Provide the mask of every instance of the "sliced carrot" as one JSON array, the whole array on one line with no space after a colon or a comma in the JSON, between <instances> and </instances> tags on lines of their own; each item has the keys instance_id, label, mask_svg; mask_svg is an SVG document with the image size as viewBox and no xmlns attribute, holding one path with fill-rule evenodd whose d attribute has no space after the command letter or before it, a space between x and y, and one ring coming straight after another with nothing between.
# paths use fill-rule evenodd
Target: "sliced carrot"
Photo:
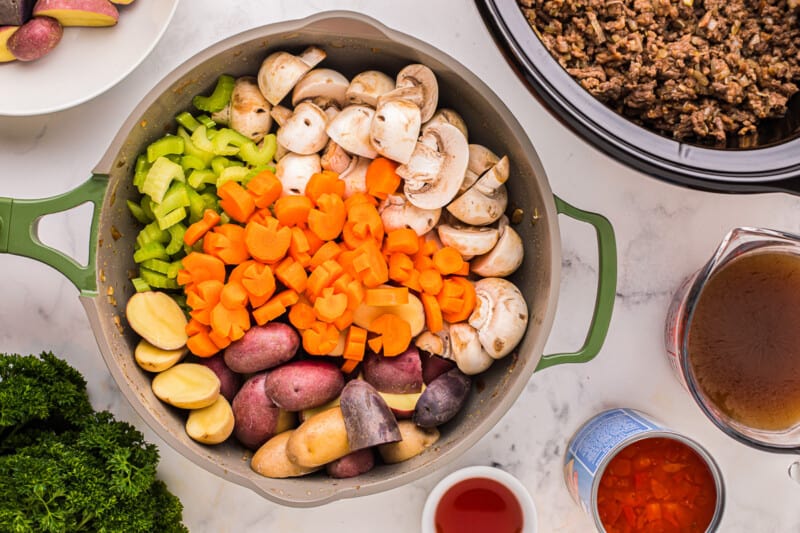
<instances>
[{"instance_id":1,"label":"sliced carrot","mask_svg":"<svg viewBox=\"0 0 800 533\"><path fill-rule=\"evenodd\" d=\"M403 253L396 252L391 254L388 261L389 273L389 279L394 281L401 282L408 280L414 267L413 262L409 256Z\"/></svg>"},{"instance_id":2,"label":"sliced carrot","mask_svg":"<svg viewBox=\"0 0 800 533\"><path fill-rule=\"evenodd\" d=\"M324 194L334 194L341 198L345 195L345 182L340 179L338 173L328 170L323 170L322 172L312 174L306 185L305 193L316 205L320 196Z\"/></svg>"},{"instance_id":3,"label":"sliced carrot","mask_svg":"<svg viewBox=\"0 0 800 533\"><path fill-rule=\"evenodd\" d=\"M274 212L275 216L283 226L299 226L304 227L307 221L309 213L313 207L312 201L306 196L295 195L280 197L274 204Z\"/></svg>"},{"instance_id":4,"label":"sliced carrot","mask_svg":"<svg viewBox=\"0 0 800 533\"><path fill-rule=\"evenodd\" d=\"M352 206L360 203L364 203L369 205L376 206L379 204L376 198L367 194L363 192L357 192L352 195L345 200L345 209L349 212Z\"/></svg>"},{"instance_id":5,"label":"sliced carrot","mask_svg":"<svg viewBox=\"0 0 800 533\"><path fill-rule=\"evenodd\" d=\"M335 260L342 251L342 249L338 243L334 241L327 241L314 253L308 266L314 268L319 265L328 260Z\"/></svg>"},{"instance_id":6,"label":"sliced carrot","mask_svg":"<svg viewBox=\"0 0 800 533\"><path fill-rule=\"evenodd\" d=\"M344 313L347 309L348 300L346 295L341 293L336 293L331 286L322 290L321 294L315 299L313 307L314 312L318 319L324 322L332 323Z\"/></svg>"},{"instance_id":7,"label":"sliced carrot","mask_svg":"<svg viewBox=\"0 0 800 533\"><path fill-rule=\"evenodd\" d=\"M300 293L304 292L306 288L308 280L307 274L302 265L290 257L286 257L275 269L275 276L288 288Z\"/></svg>"},{"instance_id":8,"label":"sliced carrot","mask_svg":"<svg viewBox=\"0 0 800 533\"><path fill-rule=\"evenodd\" d=\"M254 222L248 223L244 230L244 241L248 251L254 258L265 263L275 263L281 260L286 254L291 243L292 235L291 229L287 227L281 227L277 219L272 218L267 220L265 225Z\"/></svg>"},{"instance_id":9,"label":"sliced carrot","mask_svg":"<svg viewBox=\"0 0 800 533\"><path fill-rule=\"evenodd\" d=\"M313 232L323 241L328 241L336 239L342 231L346 218L346 213L342 199L337 195L330 193L322 193L317 200L317 208L311 210L308 214L308 227Z\"/></svg>"},{"instance_id":10,"label":"sliced carrot","mask_svg":"<svg viewBox=\"0 0 800 533\"><path fill-rule=\"evenodd\" d=\"M227 348L232 342L230 338L226 336L219 334L211 328L208 333L209 339L221 350Z\"/></svg>"},{"instance_id":11,"label":"sliced carrot","mask_svg":"<svg viewBox=\"0 0 800 533\"><path fill-rule=\"evenodd\" d=\"M370 288L365 291L365 304L371 306L385 306L402 305L408 303L408 287L382 287L380 288Z\"/></svg>"},{"instance_id":12,"label":"sliced carrot","mask_svg":"<svg viewBox=\"0 0 800 533\"><path fill-rule=\"evenodd\" d=\"M475 307L476 303L476 295L474 287L470 281L462 277L454 276L444 280L442 290L437 297L441 308L444 320L450 323L460 322L468 319Z\"/></svg>"},{"instance_id":13,"label":"sliced carrot","mask_svg":"<svg viewBox=\"0 0 800 533\"><path fill-rule=\"evenodd\" d=\"M253 310L253 317L258 325L263 325L279 317L285 313L288 308L297 303L297 292L291 291L284 291L274 296L264 304ZM291 302L291 295L287 294L289 292L293 293L295 298L295 302Z\"/></svg>"},{"instance_id":14,"label":"sliced carrot","mask_svg":"<svg viewBox=\"0 0 800 533\"><path fill-rule=\"evenodd\" d=\"M405 320L394 314L390 313L386 313L378 317L371 322L369 330L379 334L380 341L383 351L383 355L389 357L398 355L404 352L408 347L412 339L410 324Z\"/></svg>"},{"instance_id":15,"label":"sliced carrot","mask_svg":"<svg viewBox=\"0 0 800 533\"><path fill-rule=\"evenodd\" d=\"M401 177L396 173L397 163L391 160L381 157L376 157L367 167L365 180L368 193L377 198L384 199L390 194L396 191L401 181Z\"/></svg>"},{"instance_id":16,"label":"sliced carrot","mask_svg":"<svg viewBox=\"0 0 800 533\"><path fill-rule=\"evenodd\" d=\"M241 283L235 281L231 282L225 283L225 285L220 293L220 302L227 308L233 310L246 305L248 300L248 296L247 292Z\"/></svg>"},{"instance_id":17,"label":"sliced carrot","mask_svg":"<svg viewBox=\"0 0 800 533\"><path fill-rule=\"evenodd\" d=\"M306 292L308 296L312 301L318 297L322 292L322 290L332 285L338 277L342 275L344 271L340 264L333 260L327 260L313 270L309 277Z\"/></svg>"},{"instance_id":18,"label":"sliced carrot","mask_svg":"<svg viewBox=\"0 0 800 533\"><path fill-rule=\"evenodd\" d=\"M321 247L325 242L318 237L315 233L308 229L303 229L304 232L309 245L308 253L313 256Z\"/></svg>"},{"instance_id":19,"label":"sliced carrot","mask_svg":"<svg viewBox=\"0 0 800 533\"><path fill-rule=\"evenodd\" d=\"M187 336L191 336L204 331L208 331L208 326L201 323L194 319L190 319L187 323L185 328L185 332Z\"/></svg>"},{"instance_id":20,"label":"sliced carrot","mask_svg":"<svg viewBox=\"0 0 800 533\"><path fill-rule=\"evenodd\" d=\"M419 241L418 236L414 230L409 228L399 228L386 233L386 238L384 244L384 251L388 253L400 252L407 254L416 254L419 250Z\"/></svg>"},{"instance_id":21,"label":"sliced carrot","mask_svg":"<svg viewBox=\"0 0 800 533\"><path fill-rule=\"evenodd\" d=\"M436 240L428 238L424 236L419 236L419 254L428 256L432 256L440 248L439 244Z\"/></svg>"},{"instance_id":22,"label":"sliced carrot","mask_svg":"<svg viewBox=\"0 0 800 533\"><path fill-rule=\"evenodd\" d=\"M316 316L312 307L307 302L299 301L290 307L288 316L290 323L297 329L302 331L311 327L316 320Z\"/></svg>"},{"instance_id":23,"label":"sliced carrot","mask_svg":"<svg viewBox=\"0 0 800 533\"><path fill-rule=\"evenodd\" d=\"M466 277L469 275L470 271L470 263L467 261L463 261L463 263L462 268L452 274L456 275Z\"/></svg>"},{"instance_id":24,"label":"sliced carrot","mask_svg":"<svg viewBox=\"0 0 800 533\"><path fill-rule=\"evenodd\" d=\"M189 336L186 345L191 353L199 357L205 358L213 356L220 351L220 348L210 339L208 330L202 330Z\"/></svg>"},{"instance_id":25,"label":"sliced carrot","mask_svg":"<svg viewBox=\"0 0 800 533\"><path fill-rule=\"evenodd\" d=\"M186 292L187 298L187 304L191 309L190 316L202 324L209 325L211 321L210 313L214 306L218 304L224 285L221 281L215 280L206 280L196 284L192 289Z\"/></svg>"},{"instance_id":26,"label":"sliced carrot","mask_svg":"<svg viewBox=\"0 0 800 533\"><path fill-rule=\"evenodd\" d=\"M221 337L226 337L232 341L239 340L250 327L250 316L247 310L244 306L232 309L228 308L220 301L211 311L211 330Z\"/></svg>"},{"instance_id":27,"label":"sliced carrot","mask_svg":"<svg viewBox=\"0 0 800 533\"><path fill-rule=\"evenodd\" d=\"M274 276L270 267L263 263L251 260L242 263L233 269L229 277L229 282L238 281L245 289L249 295L251 305L255 307L259 306L254 301L254 297L260 299L268 300L272 295L276 288Z\"/></svg>"},{"instance_id":28,"label":"sliced carrot","mask_svg":"<svg viewBox=\"0 0 800 533\"><path fill-rule=\"evenodd\" d=\"M246 222L254 212L256 207L255 201L252 195L247 192L237 181L227 181L217 188L216 194L220 197L219 205L232 219L242 223Z\"/></svg>"},{"instance_id":29,"label":"sliced carrot","mask_svg":"<svg viewBox=\"0 0 800 533\"><path fill-rule=\"evenodd\" d=\"M353 267L358 274L360 281L367 287L376 287L387 282L389 278L387 263L376 242L371 240L368 240L360 244L356 250L357 254L353 259Z\"/></svg>"},{"instance_id":30,"label":"sliced carrot","mask_svg":"<svg viewBox=\"0 0 800 533\"><path fill-rule=\"evenodd\" d=\"M209 231L220 222L220 215L215 211L211 209L206 209L203 214L203 218L200 220L189 226L184 234L184 243L190 246L192 246L204 236Z\"/></svg>"},{"instance_id":31,"label":"sliced carrot","mask_svg":"<svg viewBox=\"0 0 800 533\"><path fill-rule=\"evenodd\" d=\"M420 286L425 293L432 295L436 295L441 291L443 284L443 279L439 271L433 268L429 268L420 272L419 279Z\"/></svg>"},{"instance_id":32,"label":"sliced carrot","mask_svg":"<svg viewBox=\"0 0 800 533\"><path fill-rule=\"evenodd\" d=\"M431 294L423 293L421 299L425 313L426 321L426 325L429 331L436 333L443 329L443 319L441 309L435 296Z\"/></svg>"},{"instance_id":33,"label":"sliced carrot","mask_svg":"<svg viewBox=\"0 0 800 533\"><path fill-rule=\"evenodd\" d=\"M333 324L317 321L309 328L302 332L302 342L304 350L311 355L326 355L334 349L338 343L339 336L339 332Z\"/></svg>"},{"instance_id":34,"label":"sliced carrot","mask_svg":"<svg viewBox=\"0 0 800 533\"><path fill-rule=\"evenodd\" d=\"M254 198L256 207L261 208L266 208L273 204L280 196L282 192L282 184L275 174L268 170L264 170L250 179L247 183L246 189Z\"/></svg>"},{"instance_id":35,"label":"sliced carrot","mask_svg":"<svg viewBox=\"0 0 800 533\"><path fill-rule=\"evenodd\" d=\"M382 336L378 336L372 338L367 341L367 343L371 350L376 353L380 353L383 345L382 342L383 341Z\"/></svg>"},{"instance_id":36,"label":"sliced carrot","mask_svg":"<svg viewBox=\"0 0 800 533\"><path fill-rule=\"evenodd\" d=\"M420 272L415 269L410 272L409 278L400 284L404 286L419 293L423 292L420 282Z\"/></svg>"},{"instance_id":37,"label":"sliced carrot","mask_svg":"<svg viewBox=\"0 0 800 533\"><path fill-rule=\"evenodd\" d=\"M464 261L461 255L456 249L449 246L445 246L435 252L432 257L434 265L439 272L443 275L450 275L460 270L463 266Z\"/></svg>"},{"instance_id":38,"label":"sliced carrot","mask_svg":"<svg viewBox=\"0 0 800 533\"><path fill-rule=\"evenodd\" d=\"M309 254L310 246L308 239L304 230L298 227L291 227L291 240L289 248L289 255L303 267L307 267L311 261L311 255Z\"/></svg>"},{"instance_id":39,"label":"sliced carrot","mask_svg":"<svg viewBox=\"0 0 800 533\"><path fill-rule=\"evenodd\" d=\"M206 234L203 241L203 248L204 252L217 257L227 264L238 264L250 258L250 255L245 245L244 238L244 228L236 224L224 224L214 228L214 230Z\"/></svg>"},{"instance_id":40,"label":"sliced carrot","mask_svg":"<svg viewBox=\"0 0 800 533\"><path fill-rule=\"evenodd\" d=\"M353 265L353 261L358 254L355 250L344 249L336 258L336 260L345 272L355 279L359 277L358 273Z\"/></svg>"},{"instance_id":41,"label":"sliced carrot","mask_svg":"<svg viewBox=\"0 0 800 533\"><path fill-rule=\"evenodd\" d=\"M354 311L348 308L332 322L336 327L339 331L343 331L349 327L352 323L354 318Z\"/></svg>"},{"instance_id":42,"label":"sliced carrot","mask_svg":"<svg viewBox=\"0 0 800 533\"><path fill-rule=\"evenodd\" d=\"M421 273L427 270L433 269L437 270L435 264L430 256L425 255L417 254L414 259L414 268Z\"/></svg>"},{"instance_id":43,"label":"sliced carrot","mask_svg":"<svg viewBox=\"0 0 800 533\"><path fill-rule=\"evenodd\" d=\"M350 274L344 272L333 284L334 290L347 296L348 302L347 306L349 310L355 310L363 301L365 297L365 293L363 285L358 280L353 278Z\"/></svg>"},{"instance_id":44,"label":"sliced carrot","mask_svg":"<svg viewBox=\"0 0 800 533\"><path fill-rule=\"evenodd\" d=\"M341 372L345 374L349 374L353 372L357 367L361 361L354 359L346 359L340 368Z\"/></svg>"},{"instance_id":45,"label":"sliced carrot","mask_svg":"<svg viewBox=\"0 0 800 533\"><path fill-rule=\"evenodd\" d=\"M177 282L181 285L189 285L212 279L217 281L224 282L225 278L225 265L219 258L212 255L199 252L191 252L181 260L182 269L178 271L177 278Z\"/></svg>"},{"instance_id":46,"label":"sliced carrot","mask_svg":"<svg viewBox=\"0 0 800 533\"><path fill-rule=\"evenodd\" d=\"M367 336L367 331L364 329L354 325L351 325L348 330L346 337L345 346L343 354L343 358L357 361L361 361L363 359L365 352Z\"/></svg>"},{"instance_id":47,"label":"sliced carrot","mask_svg":"<svg viewBox=\"0 0 800 533\"><path fill-rule=\"evenodd\" d=\"M254 211L247 221L248 223L253 222L261 224L267 224L267 219L273 218L272 213L269 208L262 208Z\"/></svg>"},{"instance_id":48,"label":"sliced carrot","mask_svg":"<svg viewBox=\"0 0 800 533\"><path fill-rule=\"evenodd\" d=\"M349 248L354 249L367 240L373 240L378 242L382 242L384 234L383 223L377 210L373 205L366 203L356 203L347 210L347 221L344 226L342 232L342 236L345 243Z\"/></svg>"}]
</instances>

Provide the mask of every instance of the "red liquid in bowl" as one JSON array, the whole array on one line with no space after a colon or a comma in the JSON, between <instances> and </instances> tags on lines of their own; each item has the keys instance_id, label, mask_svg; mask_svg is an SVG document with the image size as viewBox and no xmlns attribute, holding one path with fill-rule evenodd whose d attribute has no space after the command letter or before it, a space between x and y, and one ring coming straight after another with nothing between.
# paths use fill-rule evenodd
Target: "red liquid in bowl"
<instances>
[{"instance_id":1,"label":"red liquid in bowl","mask_svg":"<svg viewBox=\"0 0 800 533\"><path fill-rule=\"evenodd\" d=\"M521 533L523 525L523 515L521 506L514 494L502 484L487 478L470 478L453 485L442 497L435 512L435 524L437 533Z\"/></svg>"}]
</instances>

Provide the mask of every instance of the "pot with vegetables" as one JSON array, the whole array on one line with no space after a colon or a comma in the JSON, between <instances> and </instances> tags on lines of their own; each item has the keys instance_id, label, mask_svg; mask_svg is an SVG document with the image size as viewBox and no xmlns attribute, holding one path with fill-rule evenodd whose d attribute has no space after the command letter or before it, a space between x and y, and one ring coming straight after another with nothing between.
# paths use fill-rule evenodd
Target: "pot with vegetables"
<instances>
[{"instance_id":1,"label":"pot with vegetables","mask_svg":"<svg viewBox=\"0 0 800 533\"><path fill-rule=\"evenodd\" d=\"M77 286L107 365L128 400L163 439L201 467L286 505L305 506L391 489L427 474L457 457L488 431L514 402L535 370L565 362L583 362L597 355L607 332L616 284L616 254L613 231L605 217L577 209L552 195L537 154L512 114L481 80L442 52L356 13L332 12L247 31L199 53L157 85L134 111L88 181L71 192L44 200L0 199L0 250L37 259L56 267ZM601 265L594 313L583 348L574 353L541 355L555 312L560 276L559 212L595 226ZM88 265L82 265L37 241L35 226L39 217L87 202L94 204Z\"/></svg>"}]
</instances>

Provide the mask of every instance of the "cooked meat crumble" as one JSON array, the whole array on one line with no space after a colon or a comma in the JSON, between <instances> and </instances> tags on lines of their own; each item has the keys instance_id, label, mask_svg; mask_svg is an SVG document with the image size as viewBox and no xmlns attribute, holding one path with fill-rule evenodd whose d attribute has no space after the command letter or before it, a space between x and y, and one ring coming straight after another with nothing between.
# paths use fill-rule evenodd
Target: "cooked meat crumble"
<instances>
[{"instance_id":1,"label":"cooked meat crumble","mask_svg":"<svg viewBox=\"0 0 800 533\"><path fill-rule=\"evenodd\" d=\"M590 93L619 113L644 126L681 141L724 145L728 136L754 136L760 120L781 117L786 113L788 100L797 91L800 80L800 22L798 16L800 0L518 0L524 15L553 56Z\"/></svg>"}]
</instances>

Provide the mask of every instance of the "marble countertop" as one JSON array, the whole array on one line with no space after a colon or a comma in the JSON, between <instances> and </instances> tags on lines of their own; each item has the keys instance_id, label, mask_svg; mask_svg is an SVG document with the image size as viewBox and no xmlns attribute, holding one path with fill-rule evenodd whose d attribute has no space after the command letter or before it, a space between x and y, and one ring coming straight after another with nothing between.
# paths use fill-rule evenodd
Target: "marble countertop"
<instances>
[{"instance_id":1,"label":"marble countertop","mask_svg":"<svg viewBox=\"0 0 800 533\"><path fill-rule=\"evenodd\" d=\"M800 531L800 488L786 475L791 456L766 454L746 447L721 434L703 415L674 377L664 354L663 332L666 310L673 293L684 278L703 265L728 229L744 224L800 232L800 198L784 194L736 196L705 193L675 187L636 172L599 153L562 126L533 99L497 50L474 5L464 0L407 0L403 2L355 0L237 1L235 10L213 0L182 1L164 39L132 74L104 94L78 107L45 116L0 119L0 197L41 198L67 191L84 181L136 104L158 80L195 53L228 36L253 27L329 9L349 9L370 15L388 26L433 44L483 78L516 115L539 153L553 191L573 205L608 216L614 227L618 243L619 273L617 297L609 334L601 353L589 364L557 366L535 374L514 406L485 437L455 462L407 486L375 495L330 504L310 511L283 507L263 499L251 491L214 476L175 453L149 429L126 402L106 369L73 285L47 266L16 256L0 256L0 350L28 354L51 350L67 359L87 377L93 404L137 425L161 450L160 475L183 501L185 522L192 532L407 532L418 531L420 514L428 491L450 471L469 465L494 465L516 475L534 495L541 532L588 532L594 528L568 494L560 470L567 440L585 420L606 407L629 406L657 416L671 427L700 442L717 459L726 480L727 506L720 530L726 533ZM584 337L593 304L597 271L596 247L592 228L561 217L563 268L558 310L545 352L578 348ZM44 219L39 227L42 240L81 259L87 257L88 207Z\"/></svg>"}]
</instances>

